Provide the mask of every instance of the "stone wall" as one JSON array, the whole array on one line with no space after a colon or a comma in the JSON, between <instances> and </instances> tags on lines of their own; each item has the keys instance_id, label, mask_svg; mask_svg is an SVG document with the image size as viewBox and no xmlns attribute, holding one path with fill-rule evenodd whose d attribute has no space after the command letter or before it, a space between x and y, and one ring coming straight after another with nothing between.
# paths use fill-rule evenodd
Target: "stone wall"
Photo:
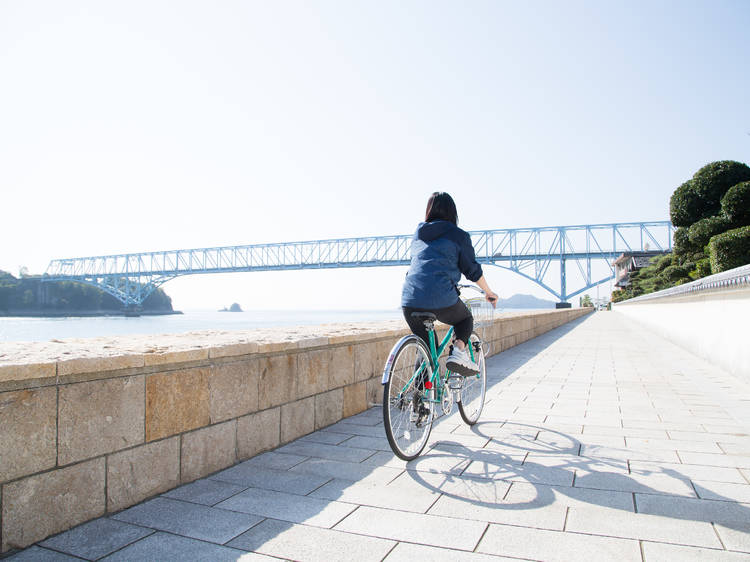
<instances>
[{"instance_id":1,"label":"stone wall","mask_svg":"<svg viewBox=\"0 0 750 562\"><path fill-rule=\"evenodd\" d=\"M26 546L91 519L123 509L175 487L210 474L364 410L381 400L381 369L393 344L408 332L401 321L374 324L338 325L273 331L211 332L141 338L108 338L0 345L0 540L3 552ZM587 308L504 315L486 329L485 336L493 355L583 315Z\"/></svg>"}]
</instances>

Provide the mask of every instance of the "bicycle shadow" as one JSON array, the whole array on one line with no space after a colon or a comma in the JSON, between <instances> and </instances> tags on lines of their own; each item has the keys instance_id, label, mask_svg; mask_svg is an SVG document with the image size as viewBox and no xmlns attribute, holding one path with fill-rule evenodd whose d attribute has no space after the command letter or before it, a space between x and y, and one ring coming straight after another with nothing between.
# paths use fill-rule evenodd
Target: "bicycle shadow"
<instances>
[{"instance_id":1,"label":"bicycle shadow","mask_svg":"<svg viewBox=\"0 0 750 562\"><path fill-rule=\"evenodd\" d=\"M514 520L498 512L540 511L559 504L560 509L598 507L685 520L717 523L734 530L746 533L750 530L750 508L742 502L695 483L690 476L674 468L660 466L656 461L648 468L634 468L626 457L633 451L602 446L603 454L596 457L597 447L591 448L591 455L579 456L580 448L585 443L561 431L530 424L513 424L513 433L504 431L501 438L495 428L499 422L478 422L471 430L472 436L488 439L487 444L481 448L468 446L458 440L443 438L431 443L431 447L418 458L406 464L405 471L411 481L439 496L430 514L457 515L511 524ZM535 431L554 435L557 440L539 441L530 437ZM466 504L464 508L456 507L460 502ZM442 472L433 467L445 466Z\"/></svg>"}]
</instances>

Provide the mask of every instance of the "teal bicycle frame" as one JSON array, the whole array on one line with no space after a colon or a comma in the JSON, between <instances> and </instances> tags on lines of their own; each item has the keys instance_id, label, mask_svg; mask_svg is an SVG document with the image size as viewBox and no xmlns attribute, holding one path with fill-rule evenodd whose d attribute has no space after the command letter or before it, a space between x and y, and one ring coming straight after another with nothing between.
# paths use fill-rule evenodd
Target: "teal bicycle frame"
<instances>
[{"instance_id":1,"label":"teal bicycle frame","mask_svg":"<svg viewBox=\"0 0 750 562\"><path fill-rule=\"evenodd\" d=\"M440 377L439 368L439 358L452 339L455 329L451 326L436 349L436 333L434 329L428 329L430 359L432 370L432 375L429 381L431 385L436 391L436 396L434 400L430 400L428 394L430 389L425 384L425 389L423 392L423 398L429 402L440 403L443 397L444 389L443 381ZM424 372L426 365L422 364L401 390L401 396L413 384L414 380L421 376ZM474 355L474 350L472 345L467 345L471 360L475 362ZM450 376L451 371L446 371L445 380Z\"/></svg>"}]
</instances>

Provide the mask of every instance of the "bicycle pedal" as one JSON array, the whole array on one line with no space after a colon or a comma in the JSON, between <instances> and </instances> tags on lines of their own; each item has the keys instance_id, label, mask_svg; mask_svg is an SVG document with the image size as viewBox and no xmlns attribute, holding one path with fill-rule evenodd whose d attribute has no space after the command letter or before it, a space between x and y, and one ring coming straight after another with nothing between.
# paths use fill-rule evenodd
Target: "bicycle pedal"
<instances>
[{"instance_id":1,"label":"bicycle pedal","mask_svg":"<svg viewBox=\"0 0 750 562\"><path fill-rule=\"evenodd\" d=\"M448 377L446 382L447 386L450 390L459 390L462 388L464 377L460 375L452 374Z\"/></svg>"}]
</instances>

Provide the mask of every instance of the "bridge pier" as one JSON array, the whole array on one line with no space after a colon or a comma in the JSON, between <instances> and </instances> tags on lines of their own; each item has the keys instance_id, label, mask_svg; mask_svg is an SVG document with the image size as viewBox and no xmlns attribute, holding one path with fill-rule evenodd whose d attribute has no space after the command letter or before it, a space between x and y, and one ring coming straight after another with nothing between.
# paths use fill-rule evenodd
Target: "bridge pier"
<instances>
[{"instance_id":1,"label":"bridge pier","mask_svg":"<svg viewBox=\"0 0 750 562\"><path fill-rule=\"evenodd\" d=\"M572 307L571 303L567 302L557 302L555 306L556 309L565 309L570 308Z\"/></svg>"}]
</instances>

